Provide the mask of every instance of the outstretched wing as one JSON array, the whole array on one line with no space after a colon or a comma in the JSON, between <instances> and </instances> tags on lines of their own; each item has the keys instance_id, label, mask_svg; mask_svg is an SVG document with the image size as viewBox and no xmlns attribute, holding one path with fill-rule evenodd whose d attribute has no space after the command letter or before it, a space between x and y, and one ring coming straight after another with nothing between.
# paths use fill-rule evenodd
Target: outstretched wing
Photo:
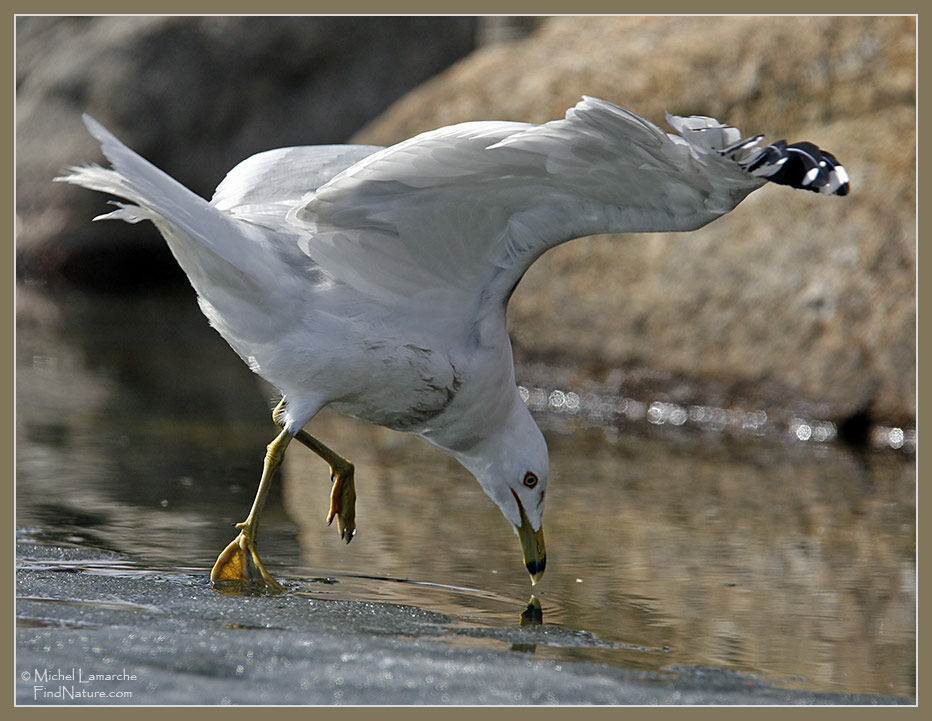
<instances>
[{"instance_id":1,"label":"outstretched wing","mask_svg":"<svg viewBox=\"0 0 932 721\"><path fill-rule=\"evenodd\" d=\"M742 141L738 130L701 116L667 118L680 134L668 134L655 125L611 103L586 97L561 119L541 125L506 122L471 122L431 131L374 153L337 175L294 208L287 217L300 230L302 250L335 277L387 303L426 296L475 318L481 304L504 302L529 265L547 249L574 237L603 233L693 230L730 211L749 193L777 174L780 182L802 181L786 171L786 152L756 147L761 136ZM838 192L841 176L825 169L821 180L806 177Z\"/></svg>"}]
</instances>

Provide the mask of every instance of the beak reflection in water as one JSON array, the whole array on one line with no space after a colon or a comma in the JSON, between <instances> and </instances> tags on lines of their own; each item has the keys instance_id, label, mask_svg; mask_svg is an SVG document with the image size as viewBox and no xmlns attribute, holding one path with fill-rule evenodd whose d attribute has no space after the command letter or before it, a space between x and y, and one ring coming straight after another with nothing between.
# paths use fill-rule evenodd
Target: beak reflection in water
<instances>
[{"instance_id":1,"label":"beak reflection in water","mask_svg":"<svg viewBox=\"0 0 932 721\"><path fill-rule=\"evenodd\" d=\"M543 615L540 601L532 594L525 609L520 616L520 626L539 626L543 624ZM536 644L520 643L514 643L511 647L512 651L528 653L534 653L536 650Z\"/></svg>"},{"instance_id":2,"label":"beak reflection in water","mask_svg":"<svg viewBox=\"0 0 932 721\"><path fill-rule=\"evenodd\" d=\"M525 609L520 616L520 626L537 625L542 625L543 621L543 615L540 601L533 595L532 595Z\"/></svg>"}]
</instances>

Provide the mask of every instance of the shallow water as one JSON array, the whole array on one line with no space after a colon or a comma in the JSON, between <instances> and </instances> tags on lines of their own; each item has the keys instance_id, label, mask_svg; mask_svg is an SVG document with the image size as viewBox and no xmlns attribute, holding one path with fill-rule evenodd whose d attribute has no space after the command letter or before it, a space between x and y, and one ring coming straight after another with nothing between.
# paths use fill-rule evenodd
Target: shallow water
<instances>
[{"instance_id":1,"label":"shallow water","mask_svg":"<svg viewBox=\"0 0 932 721\"><path fill-rule=\"evenodd\" d=\"M818 691L915 695L915 468L910 455L871 451L855 454L839 443L792 443L779 436L723 433L671 426L604 426L545 411L538 416L550 444L552 474L545 521L549 569L534 592L542 604L544 622L587 632L604 643L581 648L537 647L533 653L552 658L596 661L649 671L702 665L756 675L772 683ZM120 560L87 564L81 570L115 576L205 574L251 504L265 445L275 434L267 413L273 392L257 380L210 329L187 293L132 297L43 294L23 286L19 296L17 351L17 523L23 540L115 550ZM515 627L531 592L514 532L464 469L417 439L325 413L309 430L356 463L358 535L347 547L324 522L330 489L326 466L300 446L292 446L263 518L260 543L266 563L292 595L411 604L453 616L466 628ZM461 634L445 642L496 646L497 640ZM548 378L527 377L528 388L547 387Z\"/></svg>"}]
</instances>

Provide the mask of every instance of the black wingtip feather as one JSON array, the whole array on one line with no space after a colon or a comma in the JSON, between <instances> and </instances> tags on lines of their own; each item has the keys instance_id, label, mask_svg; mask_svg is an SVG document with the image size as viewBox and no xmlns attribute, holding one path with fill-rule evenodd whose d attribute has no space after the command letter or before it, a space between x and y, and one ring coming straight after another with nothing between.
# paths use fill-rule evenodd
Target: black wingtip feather
<instances>
[{"instance_id":1,"label":"black wingtip feather","mask_svg":"<svg viewBox=\"0 0 932 721\"><path fill-rule=\"evenodd\" d=\"M742 164L746 170L753 175L765 178L771 182L830 195L846 196L850 189L850 182L846 171L832 154L807 141L789 144L783 139L765 147Z\"/></svg>"}]
</instances>

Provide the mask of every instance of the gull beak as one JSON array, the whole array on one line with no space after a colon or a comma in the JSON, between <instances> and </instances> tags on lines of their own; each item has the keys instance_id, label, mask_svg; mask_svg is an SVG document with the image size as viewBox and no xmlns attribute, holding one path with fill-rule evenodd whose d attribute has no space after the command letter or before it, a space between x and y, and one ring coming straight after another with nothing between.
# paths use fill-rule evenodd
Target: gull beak
<instances>
[{"instance_id":1,"label":"gull beak","mask_svg":"<svg viewBox=\"0 0 932 721\"><path fill-rule=\"evenodd\" d=\"M521 517L521 525L516 528L521 544L524 563L531 579L531 584L536 584L543 575L546 565L546 555L543 531L543 527L536 531L533 530L522 505L515 494Z\"/></svg>"}]
</instances>

